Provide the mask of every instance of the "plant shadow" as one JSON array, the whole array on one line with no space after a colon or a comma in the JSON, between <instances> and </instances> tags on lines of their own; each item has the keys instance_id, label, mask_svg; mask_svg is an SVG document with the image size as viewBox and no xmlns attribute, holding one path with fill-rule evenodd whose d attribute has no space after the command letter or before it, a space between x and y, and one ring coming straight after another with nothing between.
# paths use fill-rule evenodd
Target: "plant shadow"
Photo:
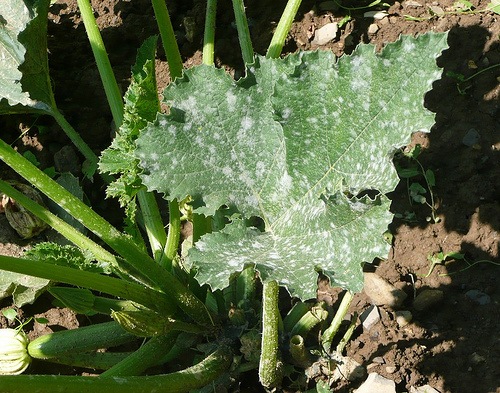
<instances>
[{"instance_id":1,"label":"plant shadow","mask_svg":"<svg viewBox=\"0 0 500 393\"><path fill-rule=\"evenodd\" d=\"M413 312L413 322L396 333L390 333L391 328L398 329L392 310L381 321L380 331L394 338L393 342L379 344L377 348L365 361L369 363L392 352L399 355L391 359L401 365L400 370L391 376L382 366L375 370L399 383L397 391L404 392L411 386L411 380L426 380L439 391L458 393L489 393L498 391L499 372L497 367L499 360L498 323L500 319L498 304L500 297L497 284L500 273L499 261L500 198L500 156L497 151L500 144L499 103L500 87L498 80L500 67L477 73L500 62L499 45L487 30L479 26L451 28L448 40L449 48L438 58L438 65L443 68L443 77L435 82L425 98L425 106L437 115L431 134L415 134L411 144L421 143L424 148L419 159L424 167L435 172L436 182L433 192L437 202L437 213L442 221L438 223L427 223L426 218L431 212L427 206L410 204L406 181L402 181L391 195L393 202L390 210L403 216L410 210L416 220L395 219L390 228L395 237L395 245L388 260L382 262L377 271L381 276L400 281L402 276L406 282L405 291L410 295L402 307ZM418 295L425 289L442 290L443 300L434 306L418 311L413 306L413 294ZM431 263L427 258L440 252L460 252L468 262L489 261L471 267L463 260L453 260L438 266L428 275ZM458 85L456 74L472 79ZM415 371L404 368L409 364L414 364ZM477 292L485 303L479 303Z\"/></svg>"}]
</instances>

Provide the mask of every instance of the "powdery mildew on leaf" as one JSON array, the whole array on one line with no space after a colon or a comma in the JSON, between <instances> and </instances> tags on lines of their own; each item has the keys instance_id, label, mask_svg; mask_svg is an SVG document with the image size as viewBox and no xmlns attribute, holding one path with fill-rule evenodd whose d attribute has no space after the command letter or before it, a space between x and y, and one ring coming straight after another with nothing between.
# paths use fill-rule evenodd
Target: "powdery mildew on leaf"
<instances>
[{"instance_id":1,"label":"powdery mildew on leaf","mask_svg":"<svg viewBox=\"0 0 500 393\"><path fill-rule=\"evenodd\" d=\"M23 74L18 70L19 65L23 63L26 50L18 40L18 34L24 30L27 24L33 16L22 0L2 0L0 3L0 15L3 17L0 26L0 101L5 98L11 106L21 103L25 105L29 102L29 97L28 93L22 92L20 82Z\"/></svg>"},{"instance_id":2,"label":"powdery mildew on leaf","mask_svg":"<svg viewBox=\"0 0 500 393\"><path fill-rule=\"evenodd\" d=\"M38 0L27 3L22 0L0 0L0 113L28 112L32 110L48 112L51 106L55 106L48 75L47 50L46 44L47 24L47 12L49 5L49 0ZM25 107L20 109L19 105Z\"/></svg>"},{"instance_id":3,"label":"powdery mildew on leaf","mask_svg":"<svg viewBox=\"0 0 500 393\"><path fill-rule=\"evenodd\" d=\"M428 130L433 123L434 116L423 108L423 97L440 74L435 59L446 46L446 34L427 34L416 38L404 37L375 54L374 45L360 45L355 52L336 61L330 52L318 52L297 54L275 61L261 59L243 81L235 82L220 70L204 67L189 70L185 79L166 91L172 106L172 114L160 116L141 133L136 153L144 170L144 185L178 199L191 195L204 204L198 211L210 215L223 204L235 206L245 217L258 216L264 219L266 232L244 227L243 221L235 221L221 232L204 236L189 254L190 259L198 268L198 279L216 288L225 287L231 274L242 269L245 264L255 264L264 281L276 280L293 294L305 299L315 296L317 272L320 268L334 283L357 292L363 285L361 263L387 254L389 247L381 237L392 217L388 211L389 201L381 195L375 199L348 197L364 190L375 190L384 194L394 189L398 178L391 161L394 150L407 143L412 132Z\"/></svg>"},{"instance_id":4,"label":"powdery mildew on leaf","mask_svg":"<svg viewBox=\"0 0 500 393\"><path fill-rule=\"evenodd\" d=\"M197 211L211 216L223 204L232 205L249 216L263 214L261 203L263 190L281 181L286 174L283 131L279 123L275 122L269 106L273 82L289 64L260 59L262 67L254 68L255 73L241 82L236 82L222 70L207 66L198 67L186 71L184 79L166 89L165 98L172 106L170 115L159 115L155 122L141 132L136 153L144 169L143 182L150 188L165 193L169 199L183 200L189 194L195 199L202 199L205 205Z\"/></svg>"}]
</instances>

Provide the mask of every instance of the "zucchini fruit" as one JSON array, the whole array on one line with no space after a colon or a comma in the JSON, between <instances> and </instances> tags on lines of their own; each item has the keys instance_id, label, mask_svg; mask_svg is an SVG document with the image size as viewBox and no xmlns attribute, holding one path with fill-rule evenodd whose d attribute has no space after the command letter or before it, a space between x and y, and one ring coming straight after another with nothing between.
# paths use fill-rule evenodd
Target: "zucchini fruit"
<instances>
[{"instance_id":1,"label":"zucchini fruit","mask_svg":"<svg viewBox=\"0 0 500 393\"><path fill-rule=\"evenodd\" d=\"M112 347L136 340L137 336L124 330L116 321L97 324L70 330L61 331L42 336L32 341L28 346L28 352L31 357L39 359L46 359L57 358L64 355L93 351L98 349Z\"/></svg>"}]
</instances>

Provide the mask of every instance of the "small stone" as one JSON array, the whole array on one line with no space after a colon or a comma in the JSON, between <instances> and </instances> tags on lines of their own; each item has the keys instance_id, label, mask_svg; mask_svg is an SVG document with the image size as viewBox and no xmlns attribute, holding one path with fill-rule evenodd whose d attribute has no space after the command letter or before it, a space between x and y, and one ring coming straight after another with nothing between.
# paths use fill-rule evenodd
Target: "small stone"
<instances>
[{"instance_id":1,"label":"small stone","mask_svg":"<svg viewBox=\"0 0 500 393\"><path fill-rule=\"evenodd\" d=\"M378 25L374 23L372 24L370 24L368 28L368 34L375 34L379 29Z\"/></svg>"},{"instance_id":2,"label":"small stone","mask_svg":"<svg viewBox=\"0 0 500 393\"><path fill-rule=\"evenodd\" d=\"M481 355L476 352L475 352L471 355L470 360L472 363L473 364L477 364L482 363L486 361L486 359L485 357Z\"/></svg>"},{"instance_id":3,"label":"small stone","mask_svg":"<svg viewBox=\"0 0 500 393\"><path fill-rule=\"evenodd\" d=\"M489 58L486 56L484 56L481 61L481 65L484 67L488 67L490 64Z\"/></svg>"},{"instance_id":4,"label":"small stone","mask_svg":"<svg viewBox=\"0 0 500 393\"><path fill-rule=\"evenodd\" d=\"M481 137L479 133L476 129L472 128L471 129L470 128L464 137L463 136L462 143L465 145L471 147L480 143L481 139Z\"/></svg>"},{"instance_id":5,"label":"small stone","mask_svg":"<svg viewBox=\"0 0 500 393\"><path fill-rule=\"evenodd\" d=\"M413 305L416 310L422 311L431 307L442 301L444 295L443 291L436 289L427 289L420 292L414 300Z\"/></svg>"},{"instance_id":6,"label":"small stone","mask_svg":"<svg viewBox=\"0 0 500 393\"><path fill-rule=\"evenodd\" d=\"M470 362L476 365L478 364L486 361L486 359L485 357L481 355L476 352L475 352L471 355Z\"/></svg>"},{"instance_id":7,"label":"small stone","mask_svg":"<svg viewBox=\"0 0 500 393\"><path fill-rule=\"evenodd\" d=\"M414 8L422 7L422 4L416 1L412 0L409 0L405 2L405 5L408 7L416 7Z\"/></svg>"},{"instance_id":8,"label":"small stone","mask_svg":"<svg viewBox=\"0 0 500 393\"><path fill-rule=\"evenodd\" d=\"M363 312L360 316L360 321L362 322L363 328L367 331L368 331L375 325L380 321L380 314L378 308L375 306L371 306Z\"/></svg>"},{"instance_id":9,"label":"small stone","mask_svg":"<svg viewBox=\"0 0 500 393\"><path fill-rule=\"evenodd\" d=\"M350 357L332 354L332 358L333 362L331 362L332 366L336 368L329 371L330 378L336 381L341 380L347 379L349 381L354 381L358 379L362 378L367 374L363 366Z\"/></svg>"},{"instance_id":10,"label":"small stone","mask_svg":"<svg viewBox=\"0 0 500 393\"><path fill-rule=\"evenodd\" d=\"M444 14L444 12L442 8L438 6L430 5L429 8L432 13L436 15L440 15Z\"/></svg>"},{"instance_id":11,"label":"small stone","mask_svg":"<svg viewBox=\"0 0 500 393\"><path fill-rule=\"evenodd\" d=\"M400 289L397 288L376 274L374 273L364 273L364 280L365 284L364 289L365 294L368 296L373 304L379 306L384 305L395 308L400 306L407 297L406 293Z\"/></svg>"},{"instance_id":12,"label":"small stone","mask_svg":"<svg viewBox=\"0 0 500 393\"><path fill-rule=\"evenodd\" d=\"M338 23L329 23L315 31L314 38L312 41L312 44L319 45L324 45L336 38L338 31Z\"/></svg>"},{"instance_id":13,"label":"small stone","mask_svg":"<svg viewBox=\"0 0 500 393\"><path fill-rule=\"evenodd\" d=\"M369 12L365 12L363 16L366 18L371 18L375 19L380 20L388 16L388 12L386 11L367 11Z\"/></svg>"},{"instance_id":14,"label":"small stone","mask_svg":"<svg viewBox=\"0 0 500 393\"><path fill-rule=\"evenodd\" d=\"M470 290L465 293L467 297L480 305L485 305L491 303L491 299L490 296L478 290Z\"/></svg>"},{"instance_id":15,"label":"small stone","mask_svg":"<svg viewBox=\"0 0 500 393\"><path fill-rule=\"evenodd\" d=\"M389 374L393 374L395 371L396 373L397 367L393 365L389 365L385 367L386 372Z\"/></svg>"},{"instance_id":16,"label":"small stone","mask_svg":"<svg viewBox=\"0 0 500 393\"><path fill-rule=\"evenodd\" d=\"M81 171L81 165L78 156L76 152L72 146L67 145L62 147L61 149L54 154L54 165L57 172L64 173L69 172L76 175Z\"/></svg>"},{"instance_id":17,"label":"small stone","mask_svg":"<svg viewBox=\"0 0 500 393\"><path fill-rule=\"evenodd\" d=\"M406 310L402 310L400 311L396 311L395 315L396 317L396 321L399 327L403 327L407 325L411 322L412 318L412 314L410 311Z\"/></svg>"},{"instance_id":18,"label":"small stone","mask_svg":"<svg viewBox=\"0 0 500 393\"><path fill-rule=\"evenodd\" d=\"M385 378L376 373L370 373L368 377L364 383L356 390L356 393L396 393L396 389L395 382L391 380Z\"/></svg>"},{"instance_id":19,"label":"small stone","mask_svg":"<svg viewBox=\"0 0 500 393\"><path fill-rule=\"evenodd\" d=\"M429 385L423 385L425 386L417 387L410 387L410 393L441 393Z\"/></svg>"}]
</instances>

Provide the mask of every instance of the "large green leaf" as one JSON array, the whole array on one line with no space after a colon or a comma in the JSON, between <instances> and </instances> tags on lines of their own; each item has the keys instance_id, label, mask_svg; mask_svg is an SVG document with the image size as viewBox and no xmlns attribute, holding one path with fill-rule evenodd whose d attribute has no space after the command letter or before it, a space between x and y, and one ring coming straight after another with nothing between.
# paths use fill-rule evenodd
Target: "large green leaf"
<instances>
[{"instance_id":1,"label":"large green leaf","mask_svg":"<svg viewBox=\"0 0 500 393\"><path fill-rule=\"evenodd\" d=\"M361 263L387 254L389 245L381 237L392 217L388 210L389 202L383 194L393 190L399 179L391 162L395 149L407 143L412 132L429 130L435 117L423 107L423 97L440 74L435 60L446 46L446 34L426 34L416 38L403 37L376 54L374 45L360 45L353 54L336 60L330 52L299 53L282 60L259 59L245 79L235 82L221 70L203 66L187 71L184 79L166 89L165 95L172 108L170 115L161 115L143 130L137 142L136 154L144 171L142 178L145 185L180 201L189 194L199 201L199 213L212 214L223 204L236 208L246 217L259 216L265 221L265 232L245 227L243 221L235 220L221 232L204 236L190 253L189 258L198 268L198 278L216 288L225 287L231 274L242 269L245 264L255 264L264 281L276 280L302 299L315 297L317 270L321 269L333 283L355 291L360 291L363 285ZM373 199L358 194L368 189Z\"/></svg>"},{"instance_id":2,"label":"large green leaf","mask_svg":"<svg viewBox=\"0 0 500 393\"><path fill-rule=\"evenodd\" d=\"M0 114L36 111L49 112L55 105L48 73L47 44L46 38L47 30L47 14L50 0L1 0L0 5Z\"/></svg>"}]
</instances>

